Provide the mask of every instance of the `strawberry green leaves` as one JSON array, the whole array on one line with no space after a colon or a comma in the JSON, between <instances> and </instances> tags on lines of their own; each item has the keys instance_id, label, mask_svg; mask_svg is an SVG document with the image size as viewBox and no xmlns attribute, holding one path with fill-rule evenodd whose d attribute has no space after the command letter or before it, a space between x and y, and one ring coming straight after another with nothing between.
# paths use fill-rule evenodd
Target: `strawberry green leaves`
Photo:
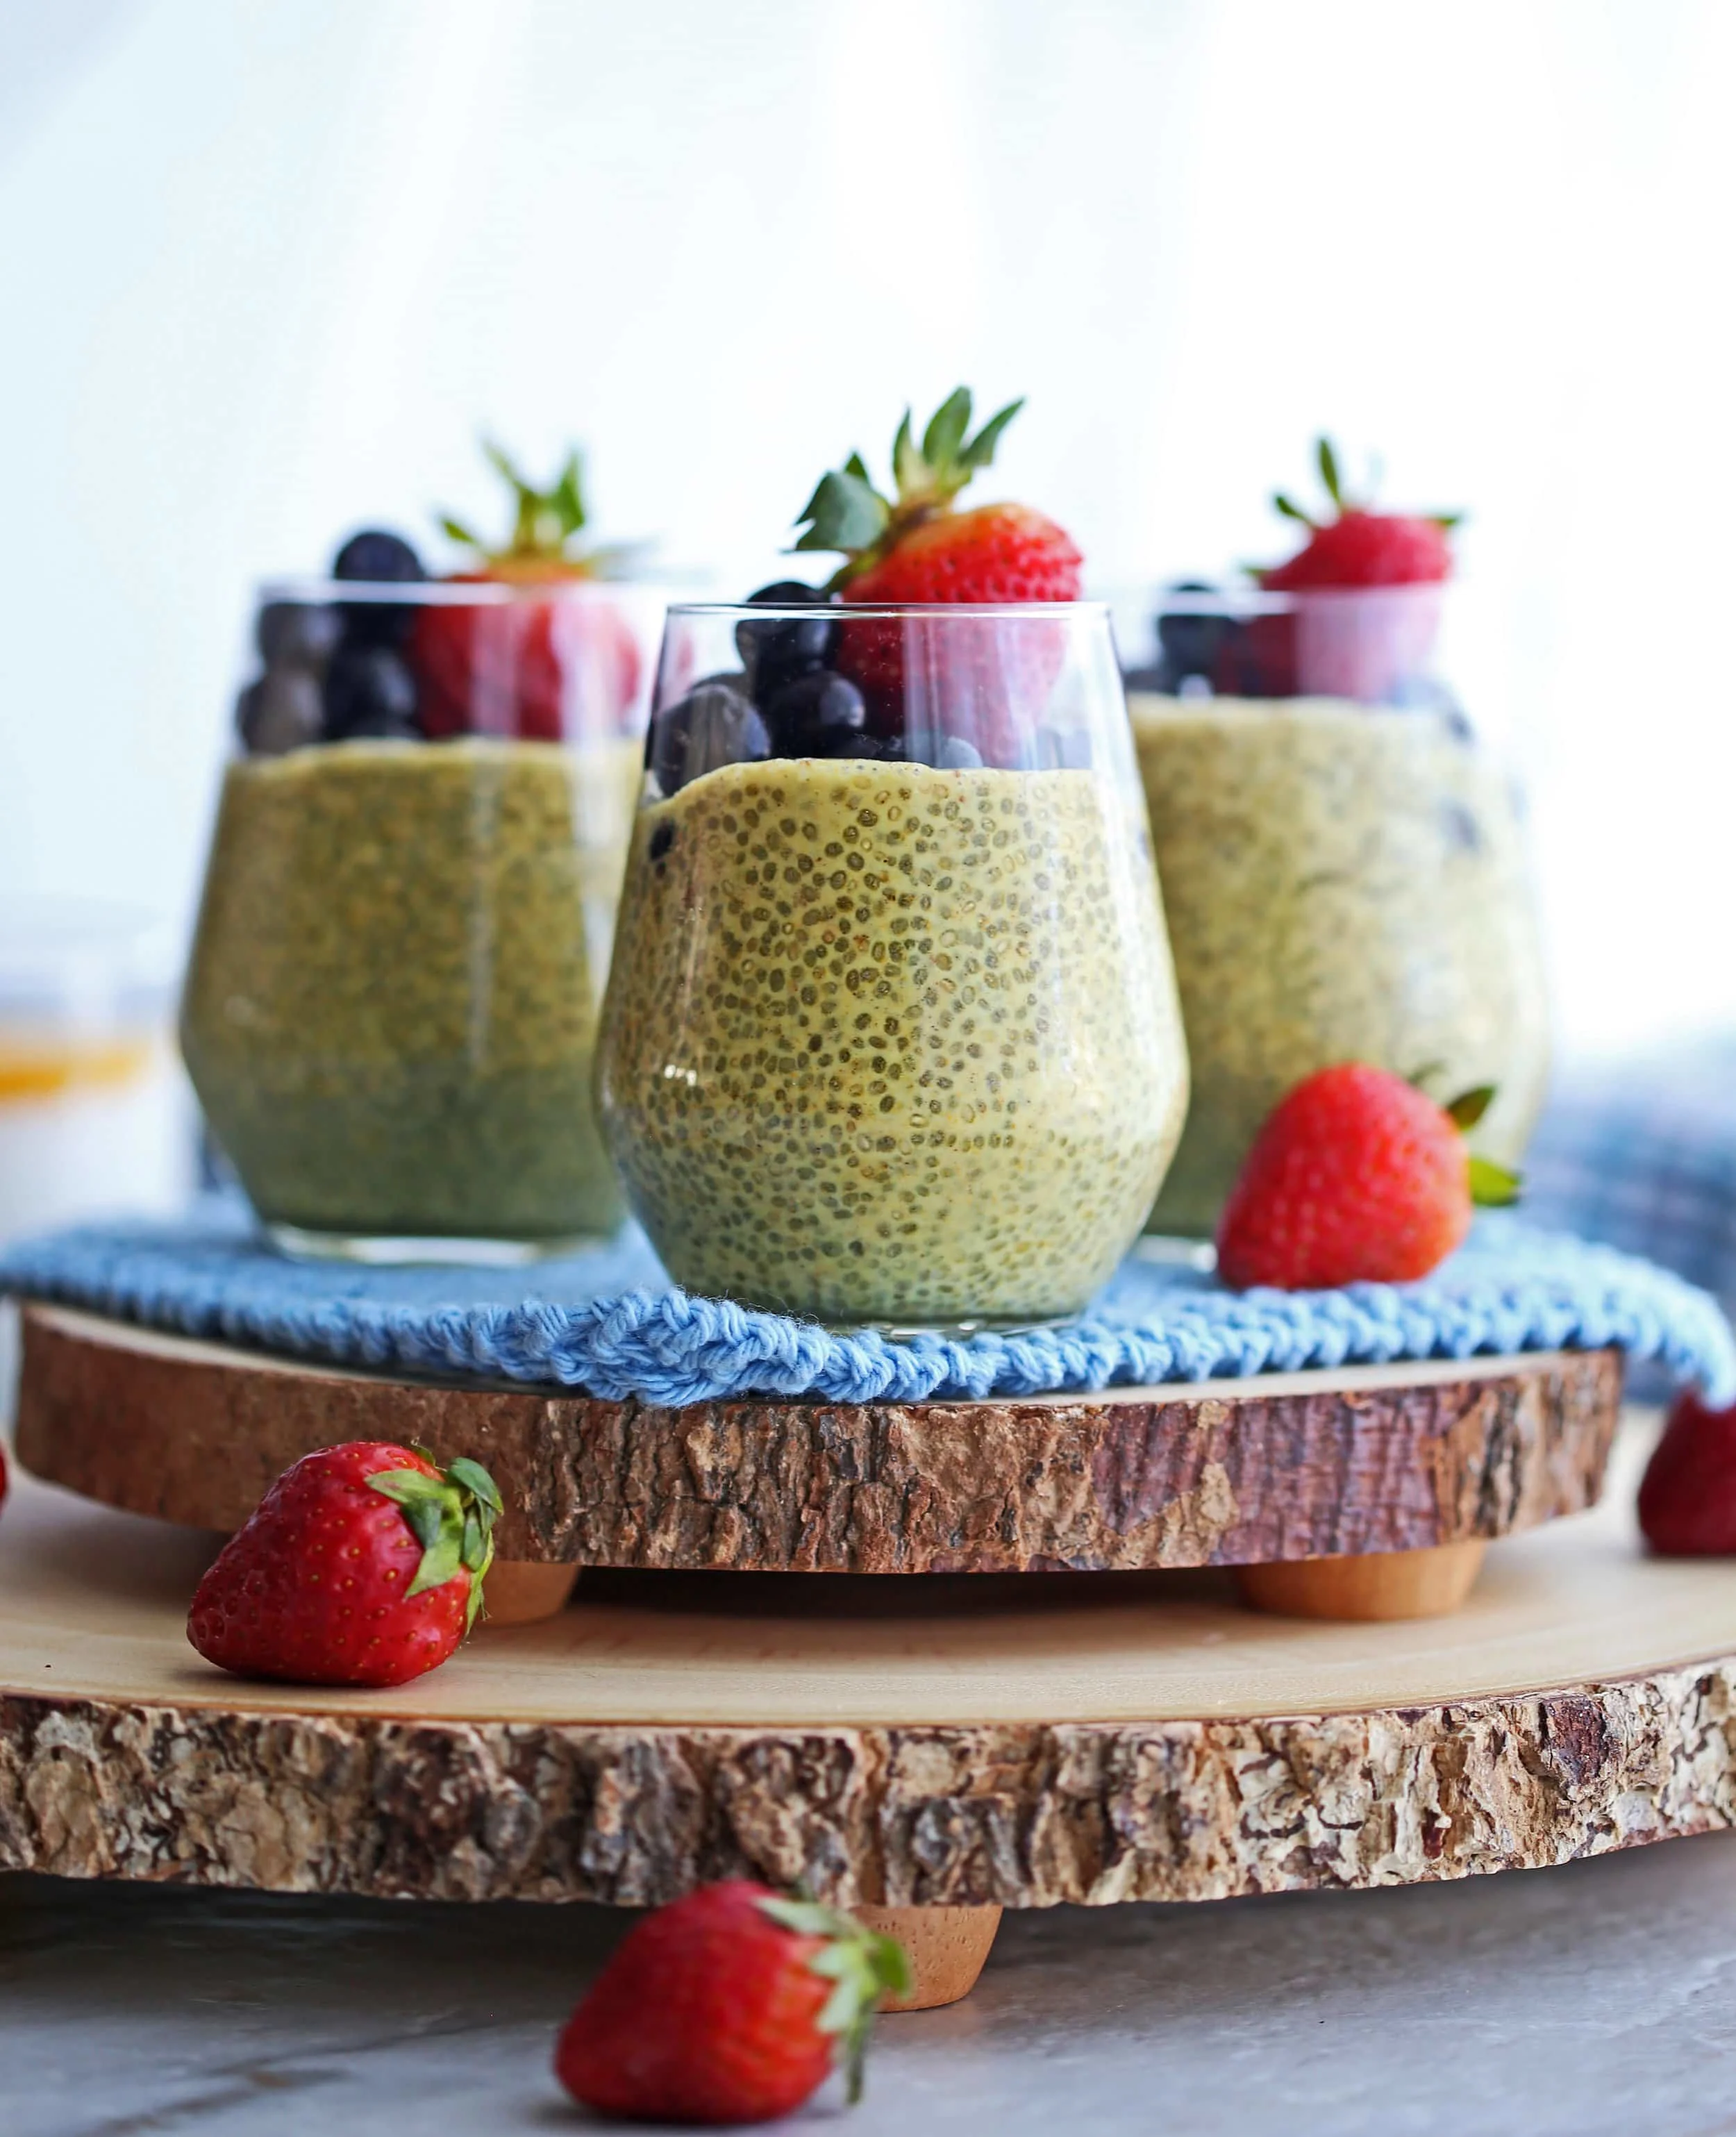
<instances>
[{"instance_id":1,"label":"strawberry green leaves","mask_svg":"<svg viewBox=\"0 0 1736 2137\"><path fill-rule=\"evenodd\" d=\"M806 1962L810 1971L835 1985L816 2023L819 2030L837 2037L839 2062L846 2073L849 2101L853 2105L861 2097L863 2059L873 2015L884 1995L908 1993L913 1981L908 1956L896 1940L869 1930L849 1915L807 1900L767 1898L758 1902L765 1916L795 1935L826 1940L824 1947Z\"/></svg>"},{"instance_id":2,"label":"strawberry green leaves","mask_svg":"<svg viewBox=\"0 0 1736 2137\"><path fill-rule=\"evenodd\" d=\"M1021 397L999 411L972 435L973 397L961 386L943 402L917 442L911 411L907 408L895 437L892 455L894 494L890 499L874 489L860 453L853 453L842 468L824 475L799 518L795 550L842 552L850 560L838 577L840 583L868 567L911 527L946 509L978 472L991 465L1004 430L1024 404Z\"/></svg>"},{"instance_id":3,"label":"strawberry green leaves","mask_svg":"<svg viewBox=\"0 0 1736 2137\"><path fill-rule=\"evenodd\" d=\"M1518 1202L1521 1193L1521 1176L1486 1157L1473 1153L1467 1158L1471 1200L1478 1207L1505 1207ZM1443 1108L1461 1132L1467 1132L1482 1121L1496 1096L1495 1085L1478 1086L1459 1095Z\"/></svg>"},{"instance_id":4,"label":"strawberry green leaves","mask_svg":"<svg viewBox=\"0 0 1736 2137\"><path fill-rule=\"evenodd\" d=\"M377 1472L367 1477L368 1486L399 1506L424 1552L405 1599L442 1585L464 1570L471 1576L465 1631L472 1628L482 1606L484 1581L494 1558L493 1523L503 1508L500 1495L488 1471L469 1458L460 1457L436 1477L411 1468Z\"/></svg>"},{"instance_id":5,"label":"strawberry green leaves","mask_svg":"<svg viewBox=\"0 0 1736 2137\"><path fill-rule=\"evenodd\" d=\"M495 548L464 521L447 514L436 514L438 525L451 541L474 553L485 570L500 577L542 572L590 577L623 577L642 562L648 545L637 543L586 548L576 541L587 523L581 455L570 448L551 485L537 488L500 445L484 439L481 449L509 489L513 502L513 528L505 545Z\"/></svg>"}]
</instances>

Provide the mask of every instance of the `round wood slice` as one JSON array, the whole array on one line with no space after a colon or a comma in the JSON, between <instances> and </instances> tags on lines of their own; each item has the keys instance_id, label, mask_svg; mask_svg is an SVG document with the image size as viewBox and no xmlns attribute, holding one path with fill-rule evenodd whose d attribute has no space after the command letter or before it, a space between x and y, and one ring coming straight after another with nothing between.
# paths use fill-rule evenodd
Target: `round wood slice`
<instances>
[{"instance_id":1,"label":"round wood slice","mask_svg":"<svg viewBox=\"0 0 1736 2137\"><path fill-rule=\"evenodd\" d=\"M204 1665L184 1641L186 1602L216 1540L103 1509L25 1479L0 1519L0 1866L75 1874L389 1895L653 1902L720 1875L752 1874L847 1904L992 1906L1214 1897L1286 1887L1380 1885L1539 1864L1736 1823L1736 1583L1728 1563L1646 1560L1629 1528L1630 1473L1618 1505L1492 1549L1484 1580L1457 1617L1376 1626L1272 1619L1235 1609L1224 1573L863 1579L606 1572L587 1577L559 1620L481 1631L450 1664L396 1691L360 1692L243 1683Z\"/></svg>"},{"instance_id":2,"label":"round wood slice","mask_svg":"<svg viewBox=\"0 0 1736 2137\"><path fill-rule=\"evenodd\" d=\"M1368 1367L1066 1396L899 1404L735 1400L673 1409L555 1392L406 1381L192 1341L64 1309L32 1305L24 1311L17 1451L31 1471L105 1504L202 1526L235 1529L288 1463L319 1445L360 1438L415 1440L446 1458L469 1453L491 1468L506 1501L496 1540L503 1559L622 1567L883 1574L1130 1570L1242 1564L1419 1549L1521 1531L1596 1502L1618 1411L1622 1364L1614 1351Z\"/></svg>"}]
</instances>

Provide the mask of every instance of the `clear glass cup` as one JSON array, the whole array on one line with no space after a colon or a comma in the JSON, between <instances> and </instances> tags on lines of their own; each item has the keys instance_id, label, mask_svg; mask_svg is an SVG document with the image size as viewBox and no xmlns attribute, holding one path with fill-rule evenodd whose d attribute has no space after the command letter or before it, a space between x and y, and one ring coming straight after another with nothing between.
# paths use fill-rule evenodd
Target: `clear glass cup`
<instances>
[{"instance_id":1,"label":"clear glass cup","mask_svg":"<svg viewBox=\"0 0 1736 2137\"><path fill-rule=\"evenodd\" d=\"M571 581L527 589L480 582L393 584L300 582L263 589L253 634L260 671L237 701L239 752L227 768L182 1008L182 1051L212 1131L272 1237L290 1251L372 1259L514 1260L558 1252L617 1229L624 1207L597 1133L591 1087L595 1035L635 804L662 598L649 588Z\"/></svg>"},{"instance_id":2,"label":"clear glass cup","mask_svg":"<svg viewBox=\"0 0 1736 2137\"><path fill-rule=\"evenodd\" d=\"M1182 1239L1208 1239L1255 1132L1282 1093L1320 1067L1357 1059L1417 1079L1443 1099L1486 1083L1497 1095L1471 1143L1505 1166L1517 1165L1543 1102L1549 1054L1546 983L1515 790L1497 752L1476 731L1437 674L1437 647L1447 587L1427 586L1281 594L1176 590L1156 597L1155 645L1126 678L1132 725L1169 921L1193 1070L1193 1096L1180 1146L1152 1216L1152 1230Z\"/></svg>"},{"instance_id":3,"label":"clear glass cup","mask_svg":"<svg viewBox=\"0 0 1736 2137\"><path fill-rule=\"evenodd\" d=\"M598 1059L603 1132L634 1208L675 1281L695 1291L851 1326L955 1329L1043 1322L1081 1309L1137 1237L1174 1148L1185 1103L1188 1067L1107 611L1095 605L873 608L815 602L788 606L681 606L670 610Z\"/></svg>"}]
</instances>

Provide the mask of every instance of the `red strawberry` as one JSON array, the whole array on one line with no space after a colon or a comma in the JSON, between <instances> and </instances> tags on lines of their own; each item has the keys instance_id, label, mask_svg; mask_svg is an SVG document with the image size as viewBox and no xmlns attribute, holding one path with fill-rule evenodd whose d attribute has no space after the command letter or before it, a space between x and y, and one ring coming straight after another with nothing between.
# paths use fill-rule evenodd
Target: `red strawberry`
<instances>
[{"instance_id":1,"label":"red strawberry","mask_svg":"<svg viewBox=\"0 0 1736 2137\"><path fill-rule=\"evenodd\" d=\"M420 684L420 723L431 738L478 733L548 741L618 733L636 701L641 678L639 648L626 618L605 598L524 598L496 605L429 605L420 608L408 654ZM515 528L506 548L494 551L453 518L441 519L446 533L480 556L479 567L450 575L453 584L501 583L531 592L543 586L555 591L601 579L621 564L626 552L574 549L573 540L586 523L578 455L571 452L555 484L544 492L528 484L503 451L489 445L489 457L515 492Z\"/></svg>"},{"instance_id":2,"label":"red strawberry","mask_svg":"<svg viewBox=\"0 0 1736 2137\"><path fill-rule=\"evenodd\" d=\"M1005 503L956 512L953 502L977 472L991 464L1001 435L1024 403L1015 401L970 436L973 397L961 387L941 406L917 445L907 410L892 450L897 496L889 500L873 487L859 454L823 478L801 517L797 550L843 550L847 560L830 583L846 602L862 604L1024 604L1074 601L1080 596L1082 557L1072 538L1053 520L1027 506ZM1062 635L1008 621L938 628L913 618L846 625L837 664L864 690L877 732L897 732L908 714L975 741L990 762L1014 762L1026 734L1039 719L1066 651Z\"/></svg>"},{"instance_id":3,"label":"red strawberry","mask_svg":"<svg viewBox=\"0 0 1736 2137\"><path fill-rule=\"evenodd\" d=\"M206 1659L238 1674L309 1683L383 1686L404 1682L445 1662L465 1637L479 1613L501 1497L485 1469L465 1458L440 1471L421 1450L388 1443L354 1442L308 1454L280 1476L200 1582L188 1618L188 1639Z\"/></svg>"},{"instance_id":4,"label":"red strawberry","mask_svg":"<svg viewBox=\"0 0 1736 2137\"><path fill-rule=\"evenodd\" d=\"M858 2098L868 2032L881 1996L909 1989L908 1964L900 1946L833 1910L780 1896L746 1880L707 1886L641 1920L629 1933L572 2014L557 2045L555 2074L570 2095L601 2114L635 2120L714 2125L751 2124L785 2115L809 2098L840 2062L848 2073L850 2100Z\"/></svg>"},{"instance_id":5,"label":"red strawberry","mask_svg":"<svg viewBox=\"0 0 1736 2137\"><path fill-rule=\"evenodd\" d=\"M1494 1093L1488 1088L1469 1093L1446 1109L1396 1074L1353 1062L1321 1070L1298 1084L1279 1102L1259 1132L1227 1201L1218 1233L1218 1268L1224 1283L1237 1288L1330 1288L1359 1281L1404 1282L1427 1275L1461 1243L1469 1228L1473 1202L1508 1202L1517 1195L1516 1179L1486 1160L1467 1155L1460 1134L1481 1117Z\"/></svg>"},{"instance_id":6,"label":"red strawberry","mask_svg":"<svg viewBox=\"0 0 1736 2137\"><path fill-rule=\"evenodd\" d=\"M1439 582L1451 576L1453 562L1448 536L1458 523L1458 514L1412 515L1379 513L1347 498L1343 491L1335 454L1329 439L1317 441L1316 452L1321 477L1338 516L1318 523L1281 492L1272 499L1278 511L1310 529L1310 539L1286 562L1258 573L1263 587L1272 591L1363 588Z\"/></svg>"},{"instance_id":7,"label":"red strawberry","mask_svg":"<svg viewBox=\"0 0 1736 2137\"><path fill-rule=\"evenodd\" d=\"M1640 1488L1638 1507L1641 1529L1654 1551L1668 1555L1736 1555L1736 1406L1719 1410L1708 1409L1694 1393L1684 1393L1673 1404L1664 1433L1649 1463Z\"/></svg>"}]
</instances>

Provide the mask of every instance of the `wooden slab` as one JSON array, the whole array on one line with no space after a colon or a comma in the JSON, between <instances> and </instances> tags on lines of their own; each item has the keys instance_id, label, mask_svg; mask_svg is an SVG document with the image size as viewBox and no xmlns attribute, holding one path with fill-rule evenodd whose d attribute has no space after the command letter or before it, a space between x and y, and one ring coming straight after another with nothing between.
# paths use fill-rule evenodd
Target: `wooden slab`
<instances>
[{"instance_id":1,"label":"wooden slab","mask_svg":"<svg viewBox=\"0 0 1736 2137\"><path fill-rule=\"evenodd\" d=\"M1003 1401L851 1405L785 1401L712 1402L677 1409L532 1390L412 1382L295 1362L154 1333L71 1311L33 1305L24 1314L17 1452L32 1471L105 1504L200 1526L234 1529L288 1463L319 1445L362 1437L406 1439L487 1463L507 1502L497 1537L503 1559L605 1566L902 1574L1170 1568L1414 1550L1516 1533L1596 1501L1620 1402L1621 1357L1613 1351L1377 1367Z\"/></svg>"},{"instance_id":2,"label":"wooden slab","mask_svg":"<svg viewBox=\"0 0 1736 2137\"><path fill-rule=\"evenodd\" d=\"M589 1575L559 1621L483 1632L447 1667L397 1692L348 1693L244 1684L207 1668L183 1643L185 1603L215 1541L95 1507L25 1480L0 1522L0 1867L391 1895L653 1901L726 1873L806 1882L841 1904L1024 1906L1421 1881L1549 1862L1736 1823L1736 1568L1640 1557L1626 1514L1632 1475L1610 1509L1492 1549L1485 1579L1460 1616L1408 1623L1337 1625L1268 1619L1235 1609L1223 1574L907 1580L624 1573Z\"/></svg>"}]
</instances>

